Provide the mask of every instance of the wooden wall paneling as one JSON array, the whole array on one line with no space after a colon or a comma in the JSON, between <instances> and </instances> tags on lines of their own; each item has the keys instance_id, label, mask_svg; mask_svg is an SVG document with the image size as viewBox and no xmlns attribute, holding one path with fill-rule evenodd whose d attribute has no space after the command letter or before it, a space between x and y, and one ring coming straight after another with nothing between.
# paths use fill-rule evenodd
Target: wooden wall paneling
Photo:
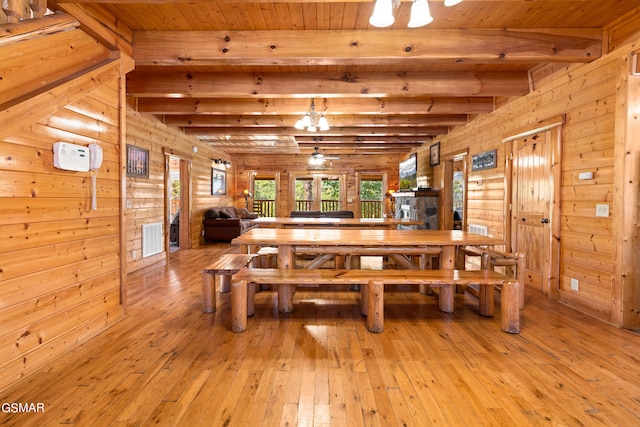
<instances>
[{"instance_id":1,"label":"wooden wall paneling","mask_svg":"<svg viewBox=\"0 0 640 427\"><path fill-rule=\"evenodd\" d=\"M28 46L27 52L40 58L37 66L61 71L55 78L65 83L48 86L44 92L10 101L0 112L3 124L0 139L0 151L12 154L0 159L0 256L0 323L4 326L0 335L0 369L3 373L0 389L34 371L72 347L95 335L123 315L120 293L120 191L119 127L116 118L118 109L119 61L116 60L83 73L81 62L65 62L64 46L55 47L57 36L45 35L46 42L39 44L17 42L12 49ZM53 167L52 145L56 140L85 145L96 143L103 147L105 160L97 175L97 210L91 210L91 173L64 171ZM71 30L66 37L77 37L78 47L87 60L96 51L99 59L104 52L78 30ZM19 69L35 65L16 62Z\"/></svg>"},{"instance_id":2,"label":"wooden wall paneling","mask_svg":"<svg viewBox=\"0 0 640 427\"><path fill-rule=\"evenodd\" d=\"M3 82L3 90L0 94L0 105L6 104L62 80L67 77L110 59L112 53L100 45L81 30L74 30L57 33L47 36L44 43L40 38L20 42L20 50L11 49L12 45L0 47L0 60L3 64L3 70L7 70ZM43 56L43 46L46 52Z\"/></svg>"},{"instance_id":3,"label":"wooden wall paneling","mask_svg":"<svg viewBox=\"0 0 640 427\"><path fill-rule=\"evenodd\" d=\"M501 137L515 130L532 127L538 122L566 113L566 122L562 137L562 168L559 181L560 202L558 219L561 223L559 297L564 303L609 322L622 326L622 312L629 316L638 297L626 284L637 283L637 274L630 259L624 258L625 254L637 253L634 222L612 223L622 206L632 209L636 204L638 195L632 191L622 199L615 189L628 188L633 179L621 178L618 172L629 173L629 164L615 157L625 153L619 133L627 127L626 120L620 118L620 108L627 105L619 100L621 57L626 61L632 45L617 47L617 53L584 65L564 67L535 86L535 90L521 99L512 101L493 113L478 117L467 126L453 129L451 133L441 138L442 153L456 152L471 146L480 151L500 147ZM492 180L482 177L483 187L477 184L480 176L470 171L468 181L468 223L499 222L498 212L485 219L487 202L502 208L502 176ZM571 291L566 272L584 271L580 292ZM596 203L610 203L612 218L595 218ZM576 176L583 171L594 171L594 180L580 183ZM623 281L625 285L624 296L630 295L629 311L621 310ZM418 150L419 158L428 158L428 145ZM614 246L622 258L617 263L608 262L614 254ZM623 230L630 235L622 239Z\"/></svg>"},{"instance_id":4,"label":"wooden wall paneling","mask_svg":"<svg viewBox=\"0 0 640 427\"><path fill-rule=\"evenodd\" d=\"M215 206L235 205L236 201L233 195L235 190L235 180L232 170L227 172L227 196L219 197L211 195L211 159L220 158L231 160L229 155L219 150L215 150L191 136L186 135L177 129L165 125L152 116L140 113L127 107L126 118L126 137L127 143L149 150L150 158L150 173L148 179L126 177L126 232L127 238L126 247L127 273L166 259L167 255L166 250L159 254L141 259L141 228L143 224L161 222L165 228L169 225L165 218L165 153L175 151L192 157L190 173L191 179L191 215L189 219L191 226L190 246L194 247L202 244L202 217L205 210ZM191 154L193 146L197 148L197 153ZM131 257L134 250L137 258Z\"/></svg>"},{"instance_id":5,"label":"wooden wall paneling","mask_svg":"<svg viewBox=\"0 0 640 427\"><path fill-rule=\"evenodd\" d=\"M614 166L616 173L614 180L612 208L611 212L613 225L613 268L614 276L611 302L614 322L627 328L640 330L640 268L637 261L640 250L640 184L638 180L640 173L640 125L638 121L638 105L640 105L640 76L634 66L640 52L636 50L618 60L619 76L617 86L619 90L616 115L616 124Z\"/></svg>"}]
</instances>

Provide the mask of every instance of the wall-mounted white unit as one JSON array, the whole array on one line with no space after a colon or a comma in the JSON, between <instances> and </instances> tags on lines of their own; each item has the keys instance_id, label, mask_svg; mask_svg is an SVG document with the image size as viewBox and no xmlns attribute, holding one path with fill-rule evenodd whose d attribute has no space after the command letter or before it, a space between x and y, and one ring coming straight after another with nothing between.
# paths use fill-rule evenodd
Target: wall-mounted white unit
<instances>
[{"instance_id":1,"label":"wall-mounted white unit","mask_svg":"<svg viewBox=\"0 0 640 427\"><path fill-rule=\"evenodd\" d=\"M90 167L90 161L89 148L82 146L64 142L57 142L53 144L53 154L54 167L65 170L78 171L89 171Z\"/></svg>"}]
</instances>

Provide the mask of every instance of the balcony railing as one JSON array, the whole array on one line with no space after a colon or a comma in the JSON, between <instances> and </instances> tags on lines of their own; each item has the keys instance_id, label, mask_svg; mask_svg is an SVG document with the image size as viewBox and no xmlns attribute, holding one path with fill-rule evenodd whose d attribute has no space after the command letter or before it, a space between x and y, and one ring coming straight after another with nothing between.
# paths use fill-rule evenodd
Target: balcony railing
<instances>
[{"instance_id":1,"label":"balcony railing","mask_svg":"<svg viewBox=\"0 0 640 427\"><path fill-rule=\"evenodd\" d=\"M255 200L254 198L253 205L253 212L257 214L261 217L275 217L275 200Z\"/></svg>"},{"instance_id":2,"label":"balcony railing","mask_svg":"<svg viewBox=\"0 0 640 427\"><path fill-rule=\"evenodd\" d=\"M379 200L363 200L360 204L360 216L363 218L382 218L383 202ZM253 200L253 212L262 217L272 217L276 216L275 211L275 200ZM330 212L340 210L340 202L335 200L321 200L321 210L325 212ZM296 200L296 210L305 211L313 210L313 200Z\"/></svg>"},{"instance_id":3,"label":"balcony railing","mask_svg":"<svg viewBox=\"0 0 640 427\"><path fill-rule=\"evenodd\" d=\"M361 200L360 206L361 212L361 218L382 218L383 202L379 200Z\"/></svg>"}]
</instances>

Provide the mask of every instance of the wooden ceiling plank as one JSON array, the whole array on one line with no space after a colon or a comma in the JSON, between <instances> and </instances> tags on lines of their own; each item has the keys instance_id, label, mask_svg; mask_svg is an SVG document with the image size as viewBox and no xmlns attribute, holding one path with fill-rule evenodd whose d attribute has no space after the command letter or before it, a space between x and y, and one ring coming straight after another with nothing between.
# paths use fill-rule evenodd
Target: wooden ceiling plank
<instances>
[{"instance_id":1,"label":"wooden ceiling plank","mask_svg":"<svg viewBox=\"0 0 640 427\"><path fill-rule=\"evenodd\" d=\"M577 28L573 29L441 29L437 30L423 29L373 31L271 31L143 31L134 33L134 58L137 65L153 65L157 66L182 65L206 66L223 63L229 65L301 65L374 64L397 63L401 61L446 62L500 63L517 62L553 62L582 63L592 61L601 55L602 30Z\"/></svg>"},{"instance_id":2,"label":"wooden ceiling plank","mask_svg":"<svg viewBox=\"0 0 640 427\"><path fill-rule=\"evenodd\" d=\"M251 98L262 97L334 97L371 96L375 97L394 96L521 96L529 91L528 74L523 72L451 72L340 74L303 74L281 73L249 74L198 74L194 75L186 73L154 74L134 74L127 79L127 91L129 96L140 97L201 97L212 98L247 97Z\"/></svg>"}]
</instances>

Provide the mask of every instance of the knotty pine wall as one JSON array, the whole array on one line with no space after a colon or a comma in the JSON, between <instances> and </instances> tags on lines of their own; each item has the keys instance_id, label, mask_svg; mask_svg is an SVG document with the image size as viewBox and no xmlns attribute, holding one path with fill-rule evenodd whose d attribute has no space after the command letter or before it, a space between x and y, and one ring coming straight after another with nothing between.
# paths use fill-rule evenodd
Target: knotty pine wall
<instances>
[{"instance_id":1,"label":"knotty pine wall","mask_svg":"<svg viewBox=\"0 0 640 427\"><path fill-rule=\"evenodd\" d=\"M236 155L237 169L236 206L244 206L245 201L241 194L242 190L250 187L250 176L251 172L266 173L280 173L279 192L277 197L276 216L288 216L290 212L295 209L295 201L290 200L290 191L292 183L292 174L305 174L309 175L318 174L346 174L346 198L352 201L347 202L343 209L352 210L358 213L358 192L356 174L377 173L387 173L389 188L398 190L398 167L400 160L407 156L389 154L383 155L340 155L338 160L328 160L326 164L327 169L320 171L308 171L308 164L309 155L294 154L290 155L274 155L264 154L259 156L253 155Z\"/></svg>"},{"instance_id":2,"label":"knotty pine wall","mask_svg":"<svg viewBox=\"0 0 640 427\"><path fill-rule=\"evenodd\" d=\"M120 224L120 137L121 61L79 29L4 44L0 48L0 62L3 66L0 107L0 212L0 383L0 390L15 382L103 330L123 316L124 308L121 302ZM97 210L91 210L91 172L72 172L54 168L52 147L57 140L86 146L95 142L104 149L104 162L97 175ZM31 68L36 75L41 68L52 72L44 90L33 85L39 78L20 86L23 76L30 76Z\"/></svg>"},{"instance_id":3,"label":"knotty pine wall","mask_svg":"<svg viewBox=\"0 0 640 427\"><path fill-rule=\"evenodd\" d=\"M505 157L511 149L501 139L535 127L541 122L565 114L567 119L562 132L562 162L560 186L560 261L559 300L579 310L616 325L634 328L640 326L637 319L637 269L631 262L621 265L623 259L629 259L629 246L621 241L626 227L632 241L638 222L621 217L625 204L638 207L637 190L630 191L637 198L624 200L616 195L621 189L617 185L637 187L637 176L624 169L637 167L637 160L625 160L626 147L637 145L637 139L625 142L626 95L625 88L629 85L630 53L640 48L637 18L635 39L602 58L585 65L568 66L544 78L529 95L506 104L493 113L478 118L467 126L458 128L440 139L442 156L446 158L468 149L468 221L489 226L490 235L502 238L509 232L505 227ZM491 149L498 149L498 168L471 173L470 156ZM610 204L610 217L595 218L597 203ZM429 151L427 144L418 151L418 163L428 162ZM587 171L594 172L594 180L578 181L578 173ZM579 277L580 292L570 291L570 277ZM441 166L434 168L436 182L440 182L443 170ZM623 175L631 175L631 180L622 180ZM637 132L629 135L640 137Z\"/></svg>"},{"instance_id":4,"label":"knotty pine wall","mask_svg":"<svg viewBox=\"0 0 640 427\"><path fill-rule=\"evenodd\" d=\"M217 206L236 206L234 172L234 168L227 171L227 196L211 196L211 175L212 157L231 161L231 157L219 150L214 150L194 137L186 135L177 129L166 126L156 118L127 108L127 143L150 151L149 179L126 177L126 239L127 272L131 272L156 262L166 259L168 253L164 252L143 259L141 232L143 224L162 222L165 228L169 225L165 221L165 200L167 192L164 182L165 166L165 153L169 152L191 163L191 246L195 247L203 243L202 234L202 217L206 209ZM136 258L132 258L132 252L136 251ZM197 147L197 153L193 153L193 147Z\"/></svg>"}]
</instances>

